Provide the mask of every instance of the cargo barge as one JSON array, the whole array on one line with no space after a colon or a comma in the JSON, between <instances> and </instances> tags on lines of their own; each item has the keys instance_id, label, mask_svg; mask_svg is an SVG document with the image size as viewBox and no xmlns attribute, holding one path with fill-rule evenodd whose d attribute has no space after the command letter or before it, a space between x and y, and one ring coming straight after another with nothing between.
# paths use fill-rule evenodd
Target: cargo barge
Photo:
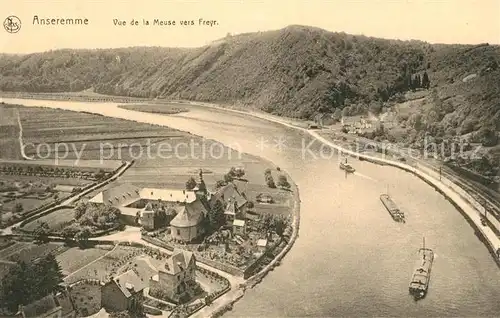
<instances>
[{"instance_id":1,"label":"cargo barge","mask_svg":"<svg viewBox=\"0 0 500 318\"><path fill-rule=\"evenodd\" d=\"M405 217L404 213L400 210L390 197L388 194L382 194L381 196L380 194L380 199L383 204L393 219L394 221L399 222L405 223Z\"/></svg>"},{"instance_id":2,"label":"cargo barge","mask_svg":"<svg viewBox=\"0 0 500 318\"><path fill-rule=\"evenodd\" d=\"M432 265L433 264L434 254L433 250L425 247L425 237L423 243L423 247L419 249L419 257L409 285L409 293L413 296L415 300L419 300L425 297L427 293L429 285Z\"/></svg>"}]
</instances>

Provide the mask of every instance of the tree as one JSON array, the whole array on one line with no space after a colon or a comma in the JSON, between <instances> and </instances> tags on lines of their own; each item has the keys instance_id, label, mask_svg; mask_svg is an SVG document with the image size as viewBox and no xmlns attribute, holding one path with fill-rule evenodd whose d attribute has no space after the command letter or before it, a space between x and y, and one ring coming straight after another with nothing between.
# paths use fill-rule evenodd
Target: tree
<instances>
[{"instance_id":1,"label":"tree","mask_svg":"<svg viewBox=\"0 0 500 318\"><path fill-rule=\"evenodd\" d=\"M291 186L287 179L285 175L281 175L278 177L278 181L277 185L282 188L285 189L289 189Z\"/></svg>"},{"instance_id":2,"label":"tree","mask_svg":"<svg viewBox=\"0 0 500 318\"><path fill-rule=\"evenodd\" d=\"M341 116L346 117L350 115L350 107L348 106L346 107L345 107L342 109Z\"/></svg>"},{"instance_id":3,"label":"tree","mask_svg":"<svg viewBox=\"0 0 500 318\"><path fill-rule=\"evenodd\" d=\"M75 206L74 211L74 216L76 220L80 219L85 213L89 205L84 202L80 202Z\"/></svg>"},{"instance_id":4,"label":"tree","mask_svg":"<svg viewBox=\"0 0 500 318\"><path fill-rule=\"evenodd\" d=\"M275 215L273 219L273 226L275 233L281 237L283 237L284 231L285 231L288 224L288 220L282 215Z\"/></svg>"},{"instance_id":5,"label":"tree","mask_svg":"<svg viewBox=\"0 0 500 318\"><path fill-rule=\"evenodd\" d=\"M254 203L252 201L248 201L247 206L248 209L253 209L254 207Z\"/></svg>"},{"instance_id":6,"label":"tree","mask_svg":"<svg viewBox=\"0 0 500 318\"><path fill-rule=\"evenodd\" d=\"M429 89L430 87L430 82L427 72L425 71L423 75L422 80L421 86L426 89Z\"/></svg>"},{"instance_id":7,"label":"tree","mask_svg":"<svg viewBox=\"0 0 500 318\"><path fill-rule=\"evenodd\" d=\"M93 176L98 180L100 180L104 179L104 178L106 174L104 170L102 169L101 169Z\"/></svg>"},{"instance_id":8,"label":"tree","mask_svg":"<svg viewBox=\"0 0 500 318\"><path fill-rule=\"evenodd\" d=\"M233 181L234 180L233 176L232 176L228 173L224 175L224 182L229 183Z\"/></svg>"},{"instance_id":9,"label":"tree","mask_svg":"<svg viewBox=\"0 0 500 318\"><path fill-rule=\"evenodd\" d=\"M16 203L14 207L14 212L18 213L23 211L24 209L22 203Z\"/></svg>"},{"instance_id":10,"label":"tree","mask_svg":"<svg viewBox=\"0 0 500 318\"><path fill-rule=\"evenodd\" d=\"M232 177L232 178L236 178L237 176L237 169L235 167L231 167L228 173L228 175Z\"/></svg>"},{"instance_id":11,"label":"tree","mask_svg":"<svg viewBox=\"0 0 500 318\"><path fill-rule=\"evenodd\" d=\"M492 128L483 126L476 134L475 138L474 139L478 140L485 147L492 147L497 145L498 143L498 136L496 131Z\"/></svg>"},{"instance_id":12,"label":"tree","mask_svg":"<svg viewBox=\"0 0 500 318\"><path fill-rule=\"evenodd\" d=\"M85 227L77 233L76 232L75 239L81 246L87 245L86 244L91 235L91 232L89 228L87 227Z\"/></svg>"},{"instance_id":13,"label":"tree","mask_svg":"<svg viewBox=\"0 0 500 318\"><path fill-rule=\"evenodd\" d=\"M38 222L38 223L37 227L33 230L33 234L36 240L44 242L45 241L48 239L50 228L47 222L41 221L43 222Z\"/></svg>"},{"instance_id":14,"label":"tree","mask_svg":"<svg viewBox=\"0 0 500 318\"><path fill-rule=\"evenodd\" d=\"M381 112L382 108L382 103L379 101L373 101L370 103L369 110L374 114L379 114Z\"/></svg>"},{"instance_id":15,"label":"tree","mask_svg":"<svg viewBox=\"0 0 500 318\"><path fill-rule=\"evenodd\" d=\"M228 184L223 180L218 180L215 185L216 189L219 189L225 186L226 185Z\"/></svg>"},{"instance_id":16,"label":"tree","mask_svg":"<svg viewBox=\"0 0 500 318\"><path fill-rule=\"evenodd\" d=\"M214 204L210 210L208 215L210 228L213 230L216 230L220 228L225 223L224 208L223 204L220 200L216 200Z\"/></svg>"},{"instance_id":17,"label":"tree","mask_svg":"<svg viewBox=\"0 0 500 318\"><path fill-rule=\"evenodd\" d=\"M336 108L332 116L332 118L336 121L340 121L342 116L342 111L338 108Z\"/></svg>"},{"instance_id":18,"label":"tree","mask_svg":"<svg viewBox=\"0 0 500 318\"><path fill-rule=\"evenodd\" d=\"M197 184L196 180L192 177L191 177L187 180L186 184L186 188L187 190L191 190L194 189Z\"/></svg>"},{"instance_id":19,"label":"tree","mask_svg":"<svg viewBox=\"0 0 500 318\"><path fill-rule=\"evenodd\" d=\"M235 173L235 177L238 178L242 178L245 174L245 172L243 168L236 168Z\"/></svg>"},{"instance_id":20,"label":"tree","mask_svg":"<svg viewBox=\"0 0 500 318\"><path fill-rule=\"evenodd\" d=\"M276 185L273 178L271 174L267 175L266 174L265 180L266 178L266 183L269 188L276 188Z\"/></svg>"},{"instance_id":21,"label":"tree","mask_svg":"<svg viewBox=\"0 0 500 318\"><path fill-rule=\"evenodd\" d=\"M61 269L55 258L51 253L41 259L28 263L22 261L11 267L8 272L2 279L0 286L0 308L6 308L13 312L17 311L19 305L26 305L51 293L59 291L63 276Z\"/></svg>"}]
</instances>

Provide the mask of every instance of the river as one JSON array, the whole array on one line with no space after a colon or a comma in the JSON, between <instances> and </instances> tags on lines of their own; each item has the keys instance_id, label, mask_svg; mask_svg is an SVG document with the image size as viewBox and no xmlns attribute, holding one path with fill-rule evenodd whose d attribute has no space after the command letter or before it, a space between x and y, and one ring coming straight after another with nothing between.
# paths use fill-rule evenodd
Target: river
<instances>
[{"instance_id":1,"label":"river","mask_svg":"<svg viewBox=\"0 0 500 318\"><path fill-rule=\"evenodd\" d=\"M136 112L118 108L116 104L103 104L72 102L1 99L5 102L34 106L57 107L63 109L93 112L124 119L168 126L183 130L228 144L238 144L243 151L272 161L289 172L299 188L301 200L301 221L298 239L279 267L270 272L259 285L248 291L225 317L326 316L440 316L500 316L500 271L486 248L475 235L474 230L454 207L431 187L416 177L395 168L376 165L351 159L350 163L357 169L355 174L346 176L338 167L338 158L305 133L260 119L221 110L192 106L190 112L168 116ZM408 294L408 285L423 235L427 246L436 251L429 292L424 300L415 303ZM408 217L406 224L394 223L379 200L379 195L387 189Z\"/></svg>"}]
</instances>

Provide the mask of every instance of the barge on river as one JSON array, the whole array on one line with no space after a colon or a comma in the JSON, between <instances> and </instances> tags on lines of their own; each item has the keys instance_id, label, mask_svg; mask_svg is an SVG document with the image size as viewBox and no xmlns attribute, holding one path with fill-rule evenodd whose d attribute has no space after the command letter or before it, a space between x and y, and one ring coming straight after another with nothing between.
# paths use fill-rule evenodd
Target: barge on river
<instances>
[{"instance_id":1,"label":"barge on river","mask_svg":"<svg viewBox=\"0 0 500 318\"><path fill-rule=\"evenodd\" d=\"M380 194L380 199L383 204L393 219L394 221L399 222L405 223L405 217L404 213L400 210L388 194L382 194L381 196Z\"/></svg>"},{"instance_id":2,"label":"barge on river","mask_svg":"<svg viewBox=\"0 0 500 318\"><path fill-rule=\"evenodd\" d=\"M434 254L433 250L425 247L425 237L423 243L423 247L419 249L419 257L409 285L409 292L414 298L416 300L422 299L426 296L428 289L430 280L431 270L434 258Z\"/></svg>"}]
</instances>

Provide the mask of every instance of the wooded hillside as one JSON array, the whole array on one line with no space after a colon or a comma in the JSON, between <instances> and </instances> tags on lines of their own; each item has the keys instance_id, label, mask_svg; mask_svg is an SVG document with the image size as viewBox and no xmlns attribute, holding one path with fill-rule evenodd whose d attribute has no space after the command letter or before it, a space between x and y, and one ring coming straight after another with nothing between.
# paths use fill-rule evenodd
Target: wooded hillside
<instances>
[{"instance_id":1,"label":"wooded hillside","mask_svg":"<svg viewBox=\"0 0 500 318\"><path fill-rule=\"evenodd\" d=\"M500 68L500 47L488 45L475 46L461 45L433 45L418 41L396 41L329 32L316 28L300 26L290 26L281 30L229 36L205 47L190 49L144 47L98 50L62 50L17 56L0 55L0 90L7 91L49 92L78 91L91 88L98 93L127 96L178 98L212 102L235 103L249 107L257 107L273 114L311 119L318 112L333 112L349 106L344 112L348 114L359 113L371 108L377 112L384 102L412 88L419 87L432 89L440 107L437 122L445 121L455 129L462 127L465 121L474 130L485 124L500 129ZM462 82L468 76L473 79Z\"/></svg>"}]
</instances>

